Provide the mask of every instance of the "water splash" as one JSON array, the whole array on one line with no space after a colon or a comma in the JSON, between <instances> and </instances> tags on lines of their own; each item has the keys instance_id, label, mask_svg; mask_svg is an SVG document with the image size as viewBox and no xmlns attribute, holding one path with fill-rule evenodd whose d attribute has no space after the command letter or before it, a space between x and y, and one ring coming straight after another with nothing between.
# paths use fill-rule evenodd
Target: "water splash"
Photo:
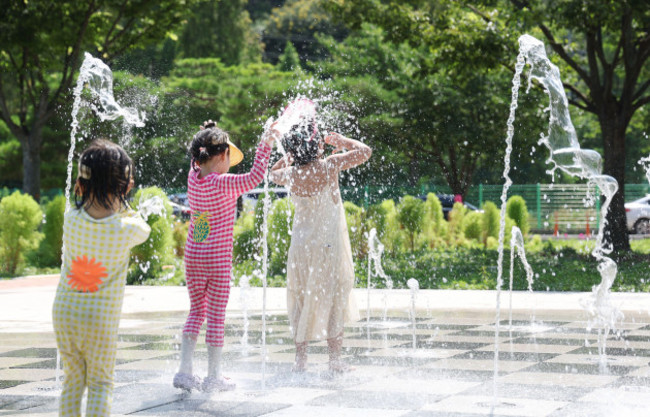
<instances>
[{"instance_id":1,"label":"water splash","mask_svg":"<svg viewBox=\"0 0 650 417\"><path fill-rule=\"evenodd\" d=\"M377 232L375 228L372 228L368 234L368 270L367 293L367 319L368 335L370 330L370 297L371 281L372 275L384 279L386 290L383 294L383 323L386 324L387 318L387 301L388 293L393 287L393 280L384 272L381 261L384 250L384 246L377 236Z\"/></svg>"},{"instance_id":2,"label":"water splash","mask_svg":"<svg viewBox=\"0 0 650 417\"><path fill-rule=\"evenodd\" d=\"M523 265L526 275L528 286L528 291L532 293L533 291L532 284L533 286L534 274L532 268L528 262L526 257L524 243L524 239L521 231L518 227L514 226L511 232L511 239L510 244L511 248L510 265L509 288L510 295L509 300L509 326L512 330L512 298L513 286L514 272L515 250ZM534 323L534 316L533 321Z\"/></svg>"},{"instance_id":3,"label":"water splash","mask_svg":"<svg viewBox=\"0 0 650 417\"><path fill-rule=\"evenodd\" d=\"M301 126L307 124L311 121L316 119L317 114L316 109L316 103L308 98L299 96L289 103L278 118L276 128L282 136L289 132L294 126Z\"/></svg>"},{"instance_id":4,"label":"water splash","mask_svg":"<svg viewBox=\"0 0 650 417\"><path fill-rule=\"evenodd\" d=\"M419 289L419 283L416 279L412 278L407 281L407 285L410 290L411 294L411 306L410 313L412 324L412 348L416 349L417 345L416 332L417 328L416 323L416 296Z\"/></svg>"},{"instance_id":5,"label":"water splash","mask_svg":"<svg viewBox=\"0 0 650 417\"><path fill-rule=\"evenodd\" d=\"M250 281L250 277L244 274L240 277L239 281L240 293L240 301L242 306L243 322L243 333L241 338L242 350L242 355L247 356L249 351L248 342L248 336L249 322L248 311L247 306L249 301Z\"/></svg>"},{"instance_id":6,"label":"water splash","mask_svg":"<svg viewBox=\"0 0 650 417\"><path fill-rule=\"evenodd\" d=\"M157 196L153 196L139 203L138 208L138 212L143 219L147 220L149 216L153 215L162 216L166 215L166 212L164 202L161 197Z\"/></svg>"},{"instance_id":7,"label":"water splash","mask_svg":"<svg viewBox=\"0 0 650 417\"><path fill-rule=\"evenodd\" d=\"M559 70L548 58L543 43L530 35L524 35L519 38L520 49L513 79L511 111L508 120L507 146L504 173L505 183L502 195L501 220L499 239L499 259L497 283L497 318L495 339L498 343L498 326L499 294L502 283L503 240L505 225L505 207L507 190L512 183L508 176L514 128L513 124L518 95L519 79L525 62L531 66L528 78L528 92L534 79L543 86L550 100L549 113L549 128L546 135L542 134L539 143L545 145L550 151L548 162L554 166L549 172L553 177L556 170L560 169L570 175L587 180L589 184L597 186L605 200L601 208L601 223L592 254L598 262L598 267L602 280L600 284L593 289L591 296L581 301L589 316L589 327L597 327L599 334L599 351L602 364L605 360L605 342L608 334L624 316L612 303L610 297L610 288L616 276L617 268L615 262L606 256L612 249L604 246L604 233L607 211L618 186L616 180L610 176L601 174L602 164L600 155L594 150L580 148L575 130L571 122L568 103L561 80ZM495 355L495 398L498 360L498 355Z\"/></svg>"},{"instance_id":8,"label":"water splash","mask_svg":"<svg viewBox=\"0 0 650 417\"><path fill-rule=\"evenodd\" d=\"M113 77L111 69L102 61L93 57L90 53L85 53L85 57L81 67L73 93L74 99L73 103L71 129L71 143L68 154L67 176L65 193L66 201L66 213L70 208L70 194L72 174L72 165L79 126L78 114L83 105L88 105L99 119L103 121L110 120L115 120L122 117L127 124L143 128L146 116L133 108L120 106L114 98L113 89ZM98 100L99 106L91 102L83 101L82 94L85 88L90 92L91 99Z\"/></svg>"}]
</instances>

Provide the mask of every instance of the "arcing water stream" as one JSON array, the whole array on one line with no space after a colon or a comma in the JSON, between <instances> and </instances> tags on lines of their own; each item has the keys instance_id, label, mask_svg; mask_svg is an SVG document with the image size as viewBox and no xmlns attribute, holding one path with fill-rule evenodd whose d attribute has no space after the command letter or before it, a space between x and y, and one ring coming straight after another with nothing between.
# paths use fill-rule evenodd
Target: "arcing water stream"
<instances>
[{"instance_id":1,"label":"arcing water stream","mask_svg":"<svg viewBox=\"0 0 650 417\"><path fill-rule=\"evenodd\" d=\"M500 292L502 284L504 235L505 231L505 212L507 192L512 182L509 175L515 115L520 84L520 76L526 63L531 67L528 78L528 90L534 80L542 85L549 97L549 128L546 135L542 134L539 142L547 147L550 152L548 162L554 165L549 172L552 176L558 168L570 175L586 180L590 183L596 185L605 198L601 211L602 222L597 236L595 248L592 252L598 263L598 270L602 279L601 283L593 289L591 296L584 300L583 304L589 315L589 326L598 328L600 361L603 369L606 360L605 353L605 342L609 331L615 328L617 322L622 319L622 314L610 301L610 289L618 271L614 261L606 256L612 250L604 246L604 231L608 207L619 186L615 179L602 173L601 157L595 150L581 149L569 114L568 103L558 69L548 58L543 43L530 35L524 35L519 38L519 53L515 67L512 90L512 100L507 124L506 151L503 177L505 181L501 197L501 221L499 235L499 245L497 285L497 308L495 328L494 389L495 401L497 396L499 325L500 315Z\"/></svg>"}]
</instances>

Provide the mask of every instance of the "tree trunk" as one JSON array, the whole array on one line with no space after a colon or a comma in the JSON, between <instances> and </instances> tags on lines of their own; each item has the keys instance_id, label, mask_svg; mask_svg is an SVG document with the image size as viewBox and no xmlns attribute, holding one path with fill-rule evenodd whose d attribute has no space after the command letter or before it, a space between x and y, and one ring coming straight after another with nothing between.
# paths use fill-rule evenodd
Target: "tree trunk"
<instances>
[{"instance_id":1,"label":"tree trunk","mask_svg":"<svg viewBox=\"0 0 650 417\"><path fill-rule=\"evenodd\" d=\"M42 139L40 129L34 129L25 140L21 140L23 160L23 192L31 195L37 202L40 201L41 169L41 155L40 155Z\"/></svg>"},{"instance_id":2,"label":"tree trunk","mask_svg":"<svg viewBox=\"0 0 650 417\"><path fill-rule=\"evenodd\" d=\"M626 118L617 113L614 106L606 106L607 110L599 115L604 147L604 168L603 173L611 176L617 180L619 188L613 198L606 217L607 223L605 230L605 240L612 245L614 251L630 251L629 237L626 225L626 214L624 206L625 200L625 133L627 125Z\"/></svg>"}]
</instances>

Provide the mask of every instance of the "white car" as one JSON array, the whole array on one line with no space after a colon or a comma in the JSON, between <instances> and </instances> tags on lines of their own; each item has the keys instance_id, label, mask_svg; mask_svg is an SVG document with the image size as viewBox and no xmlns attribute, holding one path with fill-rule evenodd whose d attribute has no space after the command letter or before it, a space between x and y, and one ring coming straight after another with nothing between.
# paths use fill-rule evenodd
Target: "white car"
<instances>
[{"instance_id":1,"label":"white car","mask_svg":"<svg viewBox=\"0 0 650 417\"><path fill-rule=\"evenodd\" d=\"M627 224L627 228L631 233L642 234L650 234L650 195L647 196L624 205L626 213Z\"/></svg>"}]
</instances>

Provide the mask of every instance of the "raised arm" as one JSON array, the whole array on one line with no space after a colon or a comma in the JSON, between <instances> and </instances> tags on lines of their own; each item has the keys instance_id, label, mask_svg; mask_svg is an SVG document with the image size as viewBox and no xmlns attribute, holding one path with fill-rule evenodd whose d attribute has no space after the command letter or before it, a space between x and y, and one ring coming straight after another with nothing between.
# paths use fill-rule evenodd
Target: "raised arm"
<instances>
[{"instance_id":1,"label":"raised arm","mask_svg":"<svg viewBox=\"0 0 650 417\"><path fill-rule=\"evenodd\" d=\"M223 193L234 196L240 195L255 188L263 179L267 168L272 148L273 141L279 136L274 123L269 130L264 133L261 141L257 148L254 162L250 172L243 174L224 174L215 176L214 183L215 187L222 191Z\"/></svg>"},{"instance_id":2,"label":"raised arm","mask_svg":"<svg viewBox=\"0 0 650 417\"><path fill-rule=\"evenodd\" d=\"M288 152L286 155L275 163L271 169L270 176L270 180L275 183L279 185L285 185L288 181L288 174L293 160Z\"/></svg>"},{"instance_id":3,"label":"raised arm","mask_svg":"<svg viewBox=\"0 0 650 417\"><path fill-rule=\"evenodd\" d=\"M359 165L367 161L370 157L372 153L371 148L359 141L345 137L338 133L332 132L324 138L326 144L336 147L332 154L327 159L327 161L331 166L340 171L349 169ZM342 151L347 150L347 152Z\"/></svg>"}]
</instances>

